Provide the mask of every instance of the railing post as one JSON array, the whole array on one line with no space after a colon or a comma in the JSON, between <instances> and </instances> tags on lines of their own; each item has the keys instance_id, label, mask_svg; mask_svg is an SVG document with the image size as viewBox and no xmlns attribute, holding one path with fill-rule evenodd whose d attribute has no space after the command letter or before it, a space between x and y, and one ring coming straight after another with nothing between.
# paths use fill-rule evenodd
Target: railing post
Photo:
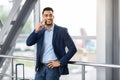
<instances>
[{"instance_id":1,"label":"railing post","mask_svg":"<svg viewBox=\"0 0 120 80\"><path fill-rule=\"evenodd\" d=\"M82 80L85 80L85 65L82 65Z\"/></svg>"},{"instance_id":2,"label":"railing post","mask_svg":"<svg viewBox=\"0 0 120 80\"><path fill-rule=\"evenodd\" d=\"M14 59L12 57L12 76L14 76ZM12 77L12 80L14 80L14 77Z\"/></svg>"}]
</instances>

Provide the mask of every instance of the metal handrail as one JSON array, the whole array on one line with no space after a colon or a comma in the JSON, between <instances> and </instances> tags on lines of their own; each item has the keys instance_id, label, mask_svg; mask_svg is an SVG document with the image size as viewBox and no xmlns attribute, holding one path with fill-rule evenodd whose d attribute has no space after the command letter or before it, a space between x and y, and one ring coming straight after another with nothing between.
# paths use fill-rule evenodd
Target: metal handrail
<instances>
[{"instance_id":1,"label":"metal handrail","mask_svg":"<svg viewBox=\"0 0 120 80\"><path fill-rule=\"evenodd\" d=\"M120 68L120 65L110 64L98 63L92 63L94 62L90 63L92 62L87 62L75 61L70 61L67 63L72 64L80 65L91 66L98 67L102 67L115 68Z\"/></svg>"},{"instance_id":2,"label":"metal handrail","mask_svg":"<svg viewBox=\"0 0 120 80\"><path fill-rule=\"evenodd\" d=\"M82 65L82 80L85 80L85 66L90 66L99 67L112 68L116 68L120 69L120 65L111 64L99 63L88 62L76 61L70 61L67 63L77 65ZM30 57L18 56L12 56L4 55L0 55L0 57L8 58L15 59L29 60L35 61L36 59L34 57Z\"/></svg>"},{"instance_id":3,"label":"metal handrail","mask_svg":"<svg viewBox=\"0 0 120 80\"><path fill-rule=\"evenodd\" d=\"M70 61L67 63L71 64L80 65L90 66L99 67L105 67L116 68L120 68L120 65L111 64L97 63L89 62L75 61ZM4 55L0 55L0 57L9 58L17 59L30 60L34 61L37 60L33 57L29 57L21 56L10 56L6 55L8 56Z\"/></svg>"},{"instance_id":4,"label":"metal handrail","mask_svg":"<svg viewBox=\"0 0 120 80\"><path fill-rule=\"evenodd\" d=\"M33 57L29 57L21 56L14 56L4 55L0 55L0 57L7 58L17 59L30 60L34 61L37 60Z\"/></svg>"}]
</instances>

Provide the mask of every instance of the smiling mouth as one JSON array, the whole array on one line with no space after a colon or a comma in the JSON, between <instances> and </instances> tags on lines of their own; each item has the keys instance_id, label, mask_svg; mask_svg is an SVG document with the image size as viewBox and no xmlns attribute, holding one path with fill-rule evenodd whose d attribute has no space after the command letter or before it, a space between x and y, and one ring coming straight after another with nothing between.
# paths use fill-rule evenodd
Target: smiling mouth
<instances>
[{"instance_id":1,"label":"smiling mouth","mask_svg":"<svg viewBox=\"0 0 120 80\"><path fill-rule=\"evenodd\" d=\"M46 21L45 24L47 25L51 25L52 23L51 19L50 21Z\"/></svg>"}]
</instances>

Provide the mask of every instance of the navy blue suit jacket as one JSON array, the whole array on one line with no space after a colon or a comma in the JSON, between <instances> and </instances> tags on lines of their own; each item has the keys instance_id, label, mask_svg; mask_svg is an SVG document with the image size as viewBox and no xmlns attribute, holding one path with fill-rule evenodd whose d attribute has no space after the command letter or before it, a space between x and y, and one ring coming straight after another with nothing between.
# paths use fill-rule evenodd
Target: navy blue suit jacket
<instances>
[{"instance_id":1,"label":"navy blue suit jacket","mask_svg":"<svg viewBox=\"0 0 120 80\"><path fill-rule=\"evenodd\" d=\"M60 65L60 69L59 69L61 74L67 74L69 73L68 68L67 62L68 64L68 62L76 52L77 51L74 43L67 31L67 29L59 26L55 24L54 27L53 38L52 42L54 50L55 53L57 57L60 62L61 66ZM36 71L39 70L39 69L41 66L42 65L40 60L42 52L42 47L44 39L44 34L45 30L44 28L37 33L35 33L35 30L31 33L26 42L27 45L30 46L35 44L36 43L37 43L37 47L36 60ZM67 50L66 52L66 48L67 46Z\"/></svg>"}]
</instances>

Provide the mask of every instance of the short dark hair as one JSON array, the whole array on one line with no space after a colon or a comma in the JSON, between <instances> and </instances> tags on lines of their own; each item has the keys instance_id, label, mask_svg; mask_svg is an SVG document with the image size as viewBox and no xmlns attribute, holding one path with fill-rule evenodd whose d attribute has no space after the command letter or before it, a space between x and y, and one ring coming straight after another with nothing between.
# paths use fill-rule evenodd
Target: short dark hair
<instances>
[{"instance_id":1,"label":"short dark hair","mask_svg":"<svg viewBox=\"0 0 120 80\"><path fill-rule=\"evenodd\" d=\"M42 12L43 15L44 11L50 11L54 12L52 8L50 7L45 7Z\"/></svg>"}]
</instances>

